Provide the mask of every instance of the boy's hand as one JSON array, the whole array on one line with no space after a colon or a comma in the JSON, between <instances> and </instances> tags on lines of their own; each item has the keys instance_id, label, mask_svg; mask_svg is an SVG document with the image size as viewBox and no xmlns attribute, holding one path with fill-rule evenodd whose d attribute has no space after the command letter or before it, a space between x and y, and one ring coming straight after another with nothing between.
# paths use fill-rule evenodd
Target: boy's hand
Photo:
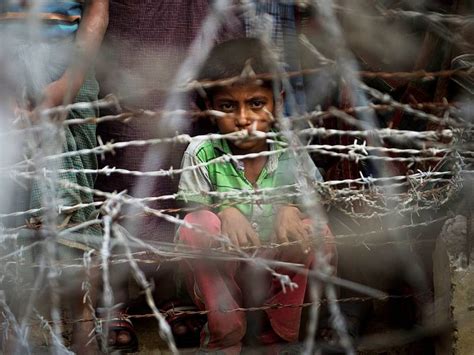
<instances>
[{"instance_id":1,"label":"boy's hand","mask_svg":"<svg viewBox=\"0 0 474 355\"><path fill-rule=\"evenodd\" d=\"M260 246L260 241L257 234L250 224L246 217L235 207L228 207L219 213L218 215L221 221L221 228L222 234L228 236L232 244L241 247L252 246Z\"/></svg>"},{"instance_id":2,"label":"boy's hand","mask_svg":"<svg viewBox=\"0 0 474 355\"><path fill-rule=\"evenodd\" d=\"M38 106L39 109L47 109L55 107L63 104L66 95L72 98L76 96L77 92L68 92L72 89L68 83L62 78L53 82L52 82L45 87L43 91L43 96L41 101Z\"/></svg>"},{"instance_id":3,"label":"boy's hand","mask_svg":"<svg viewBox=\"0 0 474 355\"><path fill-rule=\"evenodd\" d=\"M302 219L302 214L298 208L293 206L281 206L278 210L277 215L275 219L275 226L274 231L277 242L283 243L291 241L301 241L308 242L310 234L310 226L303 224Z\"/></svg>"}]
</instances>

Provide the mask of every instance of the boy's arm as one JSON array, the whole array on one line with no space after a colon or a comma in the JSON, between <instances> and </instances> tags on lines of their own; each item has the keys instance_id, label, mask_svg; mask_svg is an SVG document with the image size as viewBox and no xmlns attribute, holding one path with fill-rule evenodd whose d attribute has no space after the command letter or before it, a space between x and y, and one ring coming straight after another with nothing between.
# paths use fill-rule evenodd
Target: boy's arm
<instances>
[{"instance_id":1,"label":"boy's arm","mask_svg":"<svg viewBox=\"0 0 474 355\"><path fill-rule=\"evenodd\" d=\"M59 79L49 84L43 91L43 99L39 106L43 108L49 108L71 102L76 96L84 82L87 72L94 61L98 52L108 25L109 15L109 0L86 0L84 12L75 39L75 51L72 62Z\"/></svg>"},{"instance_id":2,"label":"boy's arm","mask_svg":"<svg viewBox=\"0 0 474 355\"><path fill-rule=\"evenodd\" d=\"M229 238L232 244L242 247L251 246L261 246L260 240L258 235L246 217L242 213L240 210L234 207L227 207L217 214L221 222L221 232Z\"/></svg>"},{"instance_id":3,"label":"boy's arm","mask_svg":"<svg viewBox=\"0 0 474 355\"><path fill-rule=\"evenodd\" d=\"M311 233L311 225L303 223L303 220L308 218L303 207L299 202L297 198L278 205L275 210L276 213L274 229L274 234L277 241L282 243L290 241L295 241L299 240L307 242L310 237ZM323 180L321 175L318 169L309 155L305 154L301 158L302 169L317 182L322 182ZM297 184L296 175L289 173L282 178L289 179L279 183L285 184ZM291 172L296 172L301 170L296 168L294 159L287 162L288 166L284 166L284 170Z\"/></svg>"},{"instance_id":4,"label":"boy's arm","mask_svg":"<svg viewBox=\"0 0 474 355\"><path fill-rule=\"evenodd\" d=\"M178 198L180 201L180 207L192 207L202 209L209 209L212 204L213 200L207 192L215 191L206 168L201 166L202 162L195 154L193 147L190 145L184 154L181 166L184 170L181 175L178 190ZM222 234L228 236L232 244L239 246L260 245L260 241L257 234L250 224L246 217L236 207L227 207L217 214L221 222L221 230ZM179 214L181 218L185 218L186 210Z\"/></svg>"},{"instance_id":5,"label":"boy's arm","mask_svg":"<svg viewBox=\"0 0 474 355\"><path fill-rule=\"evenodd\" d=\"M181 206L190 207L200 207L208 209L212 202L212 198L208 193L213 190L209 175L206 167L200 166L202 163L195 154L191 146L186 151L183 156L181 168L185 170L181 173L178 189L178 199L181 203Z\"/></svg>"},{"instance_id":6,"label":"boy's arm","mask_svg":"<svg viewBox=\"0 0 474 355\"><path fill-rule=\"evenodd\" d=\"M305 217L298 207L291 205L282 205L277 207L274 231L276 240L281 243L292 241L308 241L310 234L310 227L302 222Z\"/></svg>"}]
</instances>

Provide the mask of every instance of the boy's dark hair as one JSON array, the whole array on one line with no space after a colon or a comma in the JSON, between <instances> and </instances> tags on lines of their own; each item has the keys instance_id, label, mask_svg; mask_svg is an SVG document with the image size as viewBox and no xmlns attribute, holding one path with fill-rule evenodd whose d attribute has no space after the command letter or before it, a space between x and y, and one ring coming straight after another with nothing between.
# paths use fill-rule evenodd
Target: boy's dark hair
<instances>
[{"instance_id":1,"label":"boy's dark hair","mask_svg":"<svg viewBox=\"0 0 474 355\"><path fill-rule=\"evenodd\" d=\"M263 86L271 87L275 84L271 77L276 71L276 66L271 54L260 39L252 38L240 38L224 42L217 45L211 50L207 60L204 64L197 77L197 81L217 81L237 77L241 75L245 68L251 69L257 76L268 73L268 77L260 78ZM203 99L199 94L195 101L201 109L205 109ZM205 90L207 95L212 98L213 90L219 88L219 84ZM253 80L250 76L249 80Z\"/></svg>"}]
</instances>

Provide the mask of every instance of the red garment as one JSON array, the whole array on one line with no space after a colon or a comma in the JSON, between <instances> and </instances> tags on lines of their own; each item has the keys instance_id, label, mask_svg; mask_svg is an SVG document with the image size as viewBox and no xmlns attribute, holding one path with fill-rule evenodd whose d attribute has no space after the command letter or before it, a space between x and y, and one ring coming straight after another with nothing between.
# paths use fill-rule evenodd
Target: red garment
<instances>
[{"instance_id":1,"label":"red garment","mask_svg":"<svg viewBox=\"0 0 474 355\"><path fill-rule=\"evenodd\" d=\"M201 260L191 259L182 263L187 290L198 308L211 311L208 315L208 323L201 333L201 346L208 349L225 349L227 353L231 354L240 352L241 341L246 332L246 313L241 311L227 312L221 311L243 307L260 306L264 304L300 304L304 302L307 283L307 274L289 271L282 268L275 268L276 272L288 275L292 281L299 286L292 291L287 288L285 294L278 279L272 278L269 272L259 272L259 279L250 281L241 275L247 274L248 269L261 270L250 263L238 262L215 262L208 260ZM294 342L298 340L302 307L271 309L265 311L272 329L261 337L262 343L268 343L281 341ZM257 254L261 258L305 264L306 269L311 268L314 260L314 253L304 254L298 244L287 248L269 249L264 249ZM211 235L219 235L221 231L221 223L217 215L209 211L201 211L188 214L184 220L189 223L196 225ZM196 249L213 247L220 245L216 240L189 228L181 227L178 233L179 241L184 244ZM335 265L336 259L334 242L325 246L326 255L331 255L331 263ZM259 305L248 301L250 292L259 293L262 301ZM331 240L333 236L327 227L325 240Z\"/></svg>"}]
</instances>

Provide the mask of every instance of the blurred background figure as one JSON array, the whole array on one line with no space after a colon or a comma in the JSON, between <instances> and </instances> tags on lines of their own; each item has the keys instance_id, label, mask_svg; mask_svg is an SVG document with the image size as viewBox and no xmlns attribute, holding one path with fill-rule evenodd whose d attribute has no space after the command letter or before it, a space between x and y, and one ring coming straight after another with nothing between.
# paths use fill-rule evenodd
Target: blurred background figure
<instances>
[{"instance_id":1,"label":"blurred background figure","mask_svg":"<svg viewBox=\"0 0 474 355\"><path fill-rule=\"evenodd\" d=\"M27 125L48 124L41 118L41 111L50 108L75 102L93 102L97 100L99 91L93 66L108 24L108 0L74 1L16 1L2 0L0 7L0 30L2 38L3 68L11 77L15 90L10 93L14 113L28 118ZM56 137L51 137L55 142L48 142L46 136L39 135L37 145L59 145L59 151L67 152L95 147L97 143L96 136L96 125L92 124L66 126ZM55 197L60 199L60 206L73 206L80 203L91 203L93 199L91 194L86 192L73 193L58 184L55 188L57 192ZM94 154L63 158L57 168L96 169L98 164ZM27 208L39 208L43 204L40 183L34 179L23 201ZM80 223L90 218L94 207L87 207L63 214L58 224ZM57 177L83 186L94 188L95 175L82 173L61 174ZM97 117L98 111L92 107L81 109L73 109L66 113L67 119ZM34 143L30 142L30 158L35 159ZM41 223L40 214L37 214L31 223Z\"/></svg>"},{"instance_id":2,"label":"blurred background figure","mask_svg":"<svg viewBox=\"0 0 474 355\"><path fill-rule=\"evenodd\" d=\"M29 1L1 0L0 5L0 36L2 40L0 75L7 80L1 80L2 97L9 102L2 102L2 132L11 132L13 139L4 143L15 152L8 161L30 177L11 175L16 183L7 182L2 179L2 195L12 194L1 199L1 212L35 211L31 213L20 213L17 217L2 221L6 227L27 227L20 230L19 245L29 245L25 241L53 240L68 246L74 245L55 238L57 232L96 218L92 194L87 191L75 191L64 186L64 182L73 183L86 188L94 188L95 176L84 172L56 173L56 169L97 169L97 160L95 154L81 155L70 154L46 164L43 160L44 156L94 148L97 144L95 124L62 125L62 120L94 118L98 116L98 110L91 104L98 99L99 85L95 78L94 63L108 24L108 0ZM34 307L56 307L58 303L52 302L41 303L41 298L33 298L32 304L30 291L17 289L18 273L2 279L3 287L8 290L5 300L20 320L28 319ZM65 304L72 303L73 317L82 317L82 297L76 295L84 277L83 272L62 274L67 280L64 286L51 292L63 292ZM47 259L52 264L77 250L81 253L88 247L80 244L80 248L73 247L58 254L39 248L34 262L43 262ZM97 223L78 230L75 239L82 241L81 236L91 234L100 235L101 227ZM44 112L59 106L78 102L86 103L82 108L58 111L54 114ZM41 285L44 274L30 269L20 278L36 278ZM8 339L13 346L7 352L24 343L12 335ZM82 208L66 209L84 203ZM15 133L14 129L25 129Z\"/></svg>"}]
</instances>

